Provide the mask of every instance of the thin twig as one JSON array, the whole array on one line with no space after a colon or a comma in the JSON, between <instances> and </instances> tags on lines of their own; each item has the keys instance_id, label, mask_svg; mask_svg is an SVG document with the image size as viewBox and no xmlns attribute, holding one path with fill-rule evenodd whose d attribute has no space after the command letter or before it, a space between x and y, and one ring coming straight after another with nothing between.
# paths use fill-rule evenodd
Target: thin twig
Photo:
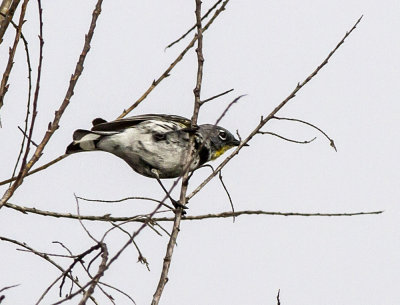
<instances>
[{"instance_id":1,"label":"thin twig","mask_svg":"<svg viewBox=\"0 0 400 305\"><path fill-rule=\"evenodd\" d=\"M68 274L71 272L75 265L79 262L85 257L94 251L98 250L100 248L101 250L101 246L100 243L98 243L86 250L82 253L78 255L76 255L76 257L73 262L74 263L71 263L69 267L64 271L62 275L62 279L61 283L59 287L59 295L61 298L62 293L62 289L65 282L65 278L70 276ZM81 289L85 288L87 286L83 286Z\"/></svg>"},{"instance_id":2,"label":"thin twig","mask_svg":"<svg viewBox=\"0 0 400 305\"><path fill-rule=\"evenodd\" d=\"M260 122L255 128L228 157L226 157L222 163L217 167L216 171L209 175L188 197L189 200L194 196L210 181L215 177L218 173L233 157L237 155L242 148L254 137L267 122L274 118L277 113L292 99L296 96L297 92L301 89L312 80L319 71L327 64L329 60L344 42L347 37L351 34L360 22L363 16L361 16L353 26L344 36L341 40L322 62L302 83L298 83L294 90L265 118L263 118Z\"/></svg>"},{"instance_id":3,"label":"thin twig","mask_svg":"<svg viewBox=\"0 0 400 305\"><path fill-rule=\"evenodd\" d=\"M280 290L279 288L277 295L276 299L277 297L277 305L281 305L280 300Z\"/></svg>"},{"instance_id":4,"label":"thin twig","mask_svg":"<svg viewBox=\"0 0 400 305\"><path fill-rule=\"evenodd\" d=\"M195 29L196 29L196 24L195 24L184 34L179 38L168 45L165 49L165 50L171 47L176 44L182 40L191 32ZM218 0L207 12L201 19L203 20L208 17L208 16L222 1L223 0Z\"/></svg>"},{"instance_id":5,"label":"thin twig","mask_svg":"<svg viewBox=\"0 0 400 305\"><path fill-rule=\"evenodd\" d=\"M131 106L126 109L119 115L118 119L125 117L129 113L139 105L152 91L155 87L161 83L165 78L169 76L169 74L174 67L180 62L185 55L194 45L197 39L197 34L192 40L191 40L187 46L170 65L161 75L157 80L154 80L147 90L143 94L140 98L135 101ZM219 9L215 11L214 15L204 27L203 32L207 30L208 28L214 21L219 15L220 13L224 11L226 6L230 0L225 0Z\"/></svg>"},{"instance_id":6,"label":"thin twig","mask_svg":"<svg viewBox=\"0 0 400 305\"><path fill-rule=\"evenodd\" d=\"M16 285L12 285L4 287L1 289L0 288L0 293L6 290L19 286L21 284L14 284Z\"/></svg>"},{"instance_id":7,"label":"thin twig","mask_svg":"<svg viewBox=\"0 0 400 305\"><path fill-rule=\"evenodd\" d=\"M87 290L79 303L79 305L84 305L92 294L93 294L95 287L97 286L100 279L103 276L106 269L106 265L108 258L108 252L106 244L102 243L101 242L102 256L102 260L98 268L98 272L92 280L92 282L88 290Z\"/></svg>"},{"instance_id":8,"label":"thin twig","mask_svg":"<svg viewBox=\"0 0 400 305\"><path fill-rule=\"evenodd\" d=\"M274 136L289 142L292 142L298 144L308 144L312 142L317 138L315 136L313 139L309 140L300 141L287 138L278 134L271 132L269 132L259 131L258 134L266 134Z\"/></svg>"},{"instance_id":9,"label":"thin twig","mask_svg":"<svg viewBox=\"0 0 400 305\"><path fill-rule=\"evenodd\" d=\"M42 253L37 251L25 243L20 242L6 237L0 236L0 240L6 241L7 242L12 243L27 249L32 253L44 259L50 263L58 269L64 274L65 270L46 255ZM82 287L78 281L68 274L67 277L77 285L77 286ZM44 296L44 293L39 300L36 304L38 304ZM96 303L94 298L93 297L94 302Z\"/></svg>"},{"instance_id":10,"label":"thin twig","mask_svg":"<svg viewBox=\"0 0 400 305\"><path fill-rule=\"evenodd\" d=\"M11 196L17 187L21 184L24 177L24 172L27 165L27 161L30 150L30 147L33 142L32 140L34 127L35 125L37 114L37 109L40 87L41 77L43 58L43 48L44 44L43 35L43 25L42 12L41 1L37 0L38 5L39 25L39 58L38 62L37 71L36 83L33 101L31 122L30 123L29 132L27 136L27 140L24 154L22 158L20 171L14 184L11 184L0 202L0 209L3 204L3 198L5 203L6 201L5 197ZM35 145L37 151L38 149L38 145ZM28 117L26 115L26 120ZM28 110L29 114L29 107Z\"/></svg>"},{"instance_id":11,"label":"thin twig","mask_svg":"<svg viewBox=\"0 0 400 305\"><path fill-rule=\"evenodd\" d=\"M33 170L29 171L26 175L26 177L36 173L43 170L56 163L60 161L69 156L71 156L68 154L64 154L41 166ZM17 178L18 177L13 177L8 179L7 179L0 182L0 186L16 180Z\"/></svg>"},{"instance_id":12,"label":"thin twig","mask_svg":"<svg viewBox=\"0 0 400 305\"><path fill-rule=\"evenodd\" d=\"M27 135L25 130L23 130L19 125L18 128L21 132L23 134L24 138L29 139L29 136ZM30 139L30 143L36 147L38 147L38 143L37 145L32 139Z\"/></svg>"},{"instance_id":13,"label":"thin twig","mask_svg":"<svg viewBox=\"0 0 400 305\"><path fill-rule=\"evenodd\" d=\"M306 121L305 121L298 119L290 118L278 117L274 116L273 119L281 120L285 120L299 122L307 125L312 127L322 133L330 142L330 146L336 151L337 151L337 149L335 145L334 140L327 135L323 130L316 126Z\"/></svg>"},{"instance_id":14,"label":"thin twig","mask_svg":"<svg viewBox=\"0 0 400 305\"><path fill-rule=\"evenodd\" d=\"M21 30L21 39L23 40L25 51L27 63L28 71L28 97L26 107L25 121L24 126L24 130L22 130L24 137L22 138L20 150L11 176L14 177L18 167L20 159L21 159L25 146L26 135L28 131L28 124L30 113L31 98L32 86L32 76L31 74L32 70L29 50L28 43ZM11 20L11 24L13 25L16 30L18 30L18 26Z\"/></svg>"},{"instance_id":15,"label":"thin twig","mask_svg":"<svg viewBox=\"0 0 400 305\"><path fill-rule=\"evenodd\" d=\"M225 185L224 181L223 183L222 171L220 171L219 174L219 179L227 195L231 206L232 212L233 213L235 212L233 202L229 192L226 186ZM233 222L235 222L235 217L233 214Z\"/></svg>"},{"instance_id":16,"label":"thin twig","mask_svg":"<svg viewBox=\"0 0 400 305\"><path fill-rule=\"evenodd\" d=\"M149 271L150 271L149 264L145 256L144 257L139 247L133 238L132 241L138 253L138 262L139 262L145 265L148 270ZM111 224L115 227L119 229L126 234L131 238L132 238L132 235L127 231L120 226L123 224L116 224L111 222Z\"/></svg>"},{"instance_id":17,"label":"thin twig","mask_svg":"<svg viewBox=\"0 0 400 305\"><path fill-rule=\"evenodd\" d=\"M229 93L233 91L235 89L232 89L228 90L216 95L201 101L200 102L201 106L202 105L212 100L222 96Z\"/></svg>"},{"instance_id":18,"label":"thin twig","mask_svg":"<svg viewBox=\"0 0 400 305\"><path fill-rule=\"evenodd\" d=\"M81 226L89 237L90 238L96 243L99 244L99 242L89 231L83 223L83 222L80 216L80 212L79 201L78 197L74 194L75 199L76 203L77 210L77 214L79 217L78 219Z\"/></svg>"}]
</instances>

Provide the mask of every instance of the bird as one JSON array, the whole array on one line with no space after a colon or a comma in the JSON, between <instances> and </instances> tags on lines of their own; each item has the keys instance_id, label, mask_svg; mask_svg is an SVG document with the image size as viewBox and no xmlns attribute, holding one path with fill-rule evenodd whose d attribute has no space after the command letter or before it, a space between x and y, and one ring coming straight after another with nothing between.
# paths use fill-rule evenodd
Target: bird
<instances>
[{"instance_id":1,"label":"bird","mask_svg":"<svg viewBox=\"0 0 400 305\"><path fill-rule=\"evenodd\" d=\"M204 124L193 127L189 119L177 115L159 114L144 114L115 120L108 122L104 119L98 118L93 120L91 130L77 129L73 134L73 142L66 148L66 154L90 151L102 151L110 153L122 159L136 172L147 177L159 179L177 178L185 175L188 159L188 153L190 149L190 139L193 138L193 154L192 161L189 167L189 172L192 172L211 160L215 160L225 152L241 143L225 128L211 124Z\"/></svg>"}]
</instances>

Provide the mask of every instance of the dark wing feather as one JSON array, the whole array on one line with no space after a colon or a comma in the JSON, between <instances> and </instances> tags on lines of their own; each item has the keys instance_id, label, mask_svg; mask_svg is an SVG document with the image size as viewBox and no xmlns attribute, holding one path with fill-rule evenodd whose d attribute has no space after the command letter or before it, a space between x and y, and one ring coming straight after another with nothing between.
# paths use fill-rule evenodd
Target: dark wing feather
<instances>
[{"instance_id":1,"label":"dark wing feather","mask_svg":"<svg viewBox=\"0 0 400 305\"><path fill-rule=\"evenodd\" d=\"M141 115L129 117L109 122L100 123L94 126L91 130L94 131L113 131L122 130L136 125L142 122L149 120L173 121L180 123L186 127L190 127L191 122L189 119L179 116L174 115L158 114L144 114L146 115Z\"/></svg>"}]
</instances>

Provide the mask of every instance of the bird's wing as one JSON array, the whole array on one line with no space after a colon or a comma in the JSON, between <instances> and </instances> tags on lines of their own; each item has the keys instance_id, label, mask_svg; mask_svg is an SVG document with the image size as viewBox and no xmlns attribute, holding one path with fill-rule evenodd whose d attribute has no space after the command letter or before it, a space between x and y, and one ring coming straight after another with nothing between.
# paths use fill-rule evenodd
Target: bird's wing
<instances>
[{"instance_id":1,"label":"bird's wing","mask_svg":"<svg viewBox=\"0 0 400 305\"><path fill-rule=\"evenodd\" d=\"M159 120L167 122L173 121L181 124L183 128L190 127L191 122L189 119L179 116L174 115L158 114L144 114L146 115L141 115L129 117L109 122L107 122L101 119L94 119L93 124L92 131L116 131L125 129L136 125L142 122L149 120Z\"/></svg>"}]
</instances>

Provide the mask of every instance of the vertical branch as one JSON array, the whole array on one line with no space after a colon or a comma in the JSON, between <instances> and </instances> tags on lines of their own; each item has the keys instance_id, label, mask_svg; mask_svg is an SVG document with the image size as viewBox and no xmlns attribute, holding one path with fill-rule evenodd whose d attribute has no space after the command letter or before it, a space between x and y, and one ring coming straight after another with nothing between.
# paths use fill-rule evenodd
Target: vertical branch
<instances>
[{"instance_id":1,"label":"vertical branch","mask_svg":"<svg viewBox=\"0 0 400 305\"><path fill-rule=\"evenodd\" d=\"M193 89L195 99L194 108L192 119L192 127L195 127L197 123L198 115L201 104L200 97L202 83L203 71L204 60L202 48L203 46L203 39L201 19L201 0L196 0L196 19L197 37L198 45L196 49L198 63L197 76L196 86L194 90Z\"/></svg>"},{"instance_id":2,"label":"vertical branch","mask_svg":"<svg viewBox=\"0 0 400 305\"><path fill-rule=\"evenodd\" d=\"M166 254L164 258L162 270L157 288L153 296L152 305L158 305L165 286L168 280L168 275L174 249L179 231L180 231L180 224L182 216L182 208L176 209L173 226L167 247ZM201 105L200 97L203 71L203 67L204 59L202 51L203 41L201 18L201 0L195 0L196 4L196 8L195 12L196 16L197 38L197 48L196 50L198 63L196 86L194 90L193 90L195 98L194 109L191 123L192 127L196 127L199 110ZM180 196L180 203L185 206L186 202L186 196L189 178L189 167L188 165L182 179L182 184ZM192 161L191 157L194 151L194 144L193 146L194 139L192 134L190 141L189 151L186 160L187 164Z\"/></svg>"},{"instance_id":3,"label":"vertical branch","mask_svg":"<svg viewBox=\"0 0 400 305\"><path fill-rule=\"evenodd\" d=\"M3 74L2 80L0 84L0 110L3 105L3 103L4 97L8 89L9 85L10 84L7 84L10 73L13 66L15 53L20 39L22 28L24 21L25 14L27 6L29 0L24 0L21 10L18 27L15 36L13 46L9 51L9 58L7 63L6 68ZM3 21L5 22L9 19L7 18ZM3 26L0 28L5 30ZM1 35L0 38L1 40Z\"/></svg>"},{"instance_id":4,"label":"vertical branch","mask_svg":"<svg viewBox=\"0 0 400 305\"><path fill-rule=\"evenodd\" d=\"M51 137L59 127L59 122L73 95L75 86L83 70L83 66L86 56L90 49L90 45L98 17L100 15L101 11L102 0L98 0L92 14L92 18L89 30L87 35L85 35L85 41L83 49L76 66L74 73L71 77L69 86L65 97L59 108L55 113L53 121L49 123L48 128L42 140L36 149L33 155L20 172L17 179L14 182L7 190L0 201L0 208L6 203L13 194L17 188L21 185L24 178L32 167L41 157L44 149Z\"/></svg>"},{"instance_id":5,"label":"vertical branch","mask_svg":"<svg viewBox=\"0 0 400 305\"><path fill-rule=\"evenodd\" d=\"M40 40L39 49L39 59L37 71L36 85L33 102L32 116L29 131L24 157L23 156L20 172L18 176L22 173L24 167L25 167L28 156L30 150L30 146L32 142L33 131L36 119L37 113L37 105L39 94L41 77L43 57L43 47L44 43L43 36L43 24L42 13L41 0L38 0L39 20L39 42ZM29 108L28 111L29 113Z\"/></svg>"}]
</instances>

